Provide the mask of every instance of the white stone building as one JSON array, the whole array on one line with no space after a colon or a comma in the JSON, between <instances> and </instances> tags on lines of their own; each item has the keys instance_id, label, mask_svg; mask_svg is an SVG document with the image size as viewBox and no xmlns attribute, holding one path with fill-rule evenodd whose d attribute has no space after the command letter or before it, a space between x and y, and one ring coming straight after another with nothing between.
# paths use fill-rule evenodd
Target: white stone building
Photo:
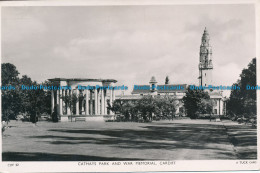
<instances>
[{"instance_id":1,"label":"white stone building","mask_svg":"<svg viewBox=\"0 0 260 173\"><path fill-rule=\"evenodd\" d=\"M51 97L51 112L53 113L55 108L60 118L61 121L68 121L72 118L78 118L82 117L83 119L87 117L98 117L103 118L103 115L113 114L114 113L107 110L107 103L108 101L111 105L115 99L115 92L112 88L117 81L113 79L94 79L72 78L54 78L49 80L54 84L52 85L59 87L69 88L71 89L52 90ZM81 96L82 99L78 100L75 105L68 106L63 98L66 96L72 97L73 94L76 94L77 97ZM100 87L110 87L110 89L105 90ZM74 112L70 109L75 109Z\"/></svg>"}]
</instances>

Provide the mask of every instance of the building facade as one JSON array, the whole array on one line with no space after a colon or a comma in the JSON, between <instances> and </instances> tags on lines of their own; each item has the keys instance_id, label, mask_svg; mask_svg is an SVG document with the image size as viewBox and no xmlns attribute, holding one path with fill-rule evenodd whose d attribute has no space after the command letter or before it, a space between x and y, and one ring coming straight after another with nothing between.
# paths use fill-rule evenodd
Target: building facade
<instances>
[{"instance_id":1,"label":"building facade","mask_svg":"<svg viewBox=\"0 0 260 173\"><path fill-rule=\"evenodd\" d=\"M176 115L181 114L181 115L185 115L184 110L182 99L185 94L186 91L188 86L187 84L164 84L162 85L157 83L156 79L153 75L149 81L149 85L135 85L131 94L132 94L132 97L122 97L119 99L123 100L125 99L126 100L130 98L134 99L138 99L142 98L139 96L152 95L162 96L167 95L173 97L177 106L176 109Z\"/></svg>"}]
</instances>

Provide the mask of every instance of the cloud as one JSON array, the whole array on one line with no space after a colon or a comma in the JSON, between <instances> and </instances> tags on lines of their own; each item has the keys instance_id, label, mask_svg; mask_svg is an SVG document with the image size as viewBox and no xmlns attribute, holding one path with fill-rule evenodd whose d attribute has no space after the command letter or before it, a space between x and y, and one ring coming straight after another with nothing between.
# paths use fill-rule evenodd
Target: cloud
<instances>
[{"instance_id":1,"label":"cloud","mask_svg":"<svg viewBox=\"0 0 260 173\"><path fill-rule=\"evenodd\" d=\"M215 77L215 82L230 85L237 80L239 73L255 55L254 6L246 5L201 5L135 6L97 6L75 7L3 7L2 34L2 62L10 62L16 65L20 73L29 75L33 80L42 81L50 78L59 77L110 78L118 79L118 84L124 84L130 87L136 84L148 84L151 76L155 76L159 83L164 83L165 77L169 75L171 83L178 84L184 83L191 84L198 84L198 73L199 49L201 42L201 36L206 25L210 33L213 52L213 61Z\"/></svg>"}]
</instances>

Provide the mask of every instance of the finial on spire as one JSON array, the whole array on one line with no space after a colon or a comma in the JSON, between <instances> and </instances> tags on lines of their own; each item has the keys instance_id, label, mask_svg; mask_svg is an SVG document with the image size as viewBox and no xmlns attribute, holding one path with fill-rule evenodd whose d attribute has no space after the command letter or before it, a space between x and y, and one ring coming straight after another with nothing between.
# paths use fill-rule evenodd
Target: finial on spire
<instances>
[{"instance_id":1,"label":"finial on spire","mask_svg":"<svg viewBox=\"0 0 260 173\"><path fill-rule=\"evenodd\" d=\"M204 33L207 33L207 28L205 26Z\"/></svg>"}]
</instances>

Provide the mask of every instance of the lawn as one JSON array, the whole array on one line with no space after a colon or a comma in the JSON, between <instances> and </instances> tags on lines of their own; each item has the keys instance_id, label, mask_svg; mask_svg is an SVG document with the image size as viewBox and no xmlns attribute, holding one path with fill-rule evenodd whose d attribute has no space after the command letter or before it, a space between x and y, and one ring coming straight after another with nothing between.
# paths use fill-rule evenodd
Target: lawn
<instances>
[{"instance_id":1,"label":"lawn","mask_svg":"<svg viewBox=\"0 0 260 173\"><path fill-rule=\"evenodd\" d=\"M65 122L59 123L43 122L38 122L36 126L28 122L12 121L9 128L5 131L3 138L3 161L103 161L126 160L215 160L219 159L223 160L230 159L256 159L256 129L246 125L240 125L235 122L228 121L216 122L209 122L209 120L198 120L182 119L184 120L162 121L158 121L150 123L118 122Z\"/></svg>"}]
</instances>

